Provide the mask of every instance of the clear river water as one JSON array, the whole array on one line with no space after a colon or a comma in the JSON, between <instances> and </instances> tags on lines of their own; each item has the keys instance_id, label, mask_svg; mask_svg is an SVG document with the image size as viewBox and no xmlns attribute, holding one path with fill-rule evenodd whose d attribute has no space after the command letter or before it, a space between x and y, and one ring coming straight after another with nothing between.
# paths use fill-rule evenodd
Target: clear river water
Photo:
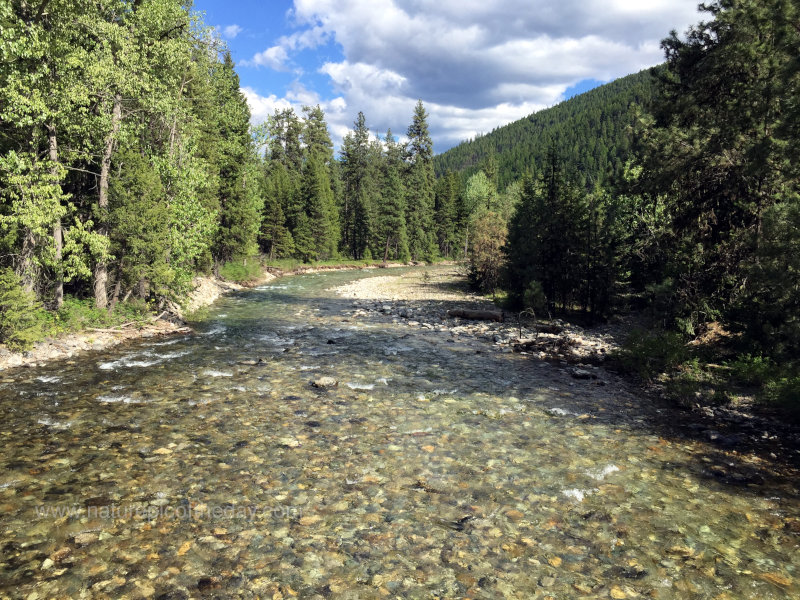
<instances>
[{"instance_id":1,"label":"clear river water","mask_svg":"<svg viewBox=\"0 0 800 600\"><path fill-rule=\"evenodd\" d=\"M446 327L418 328L382 315L355 317L352 301L335 297L329 289L372 273L342 272L289 277L219 300L192 335L153 338L42 367L0 373L0 597L19 598L688 598L747 599L800 598L800 505L796 479L773 474L763 460L668 433L672 414L619 382L604 386L569 378L559 366L503 351L489 342L452 334ZM333 377L339 385L315 387L309 382Z\"/></svg>"}]
</instances>

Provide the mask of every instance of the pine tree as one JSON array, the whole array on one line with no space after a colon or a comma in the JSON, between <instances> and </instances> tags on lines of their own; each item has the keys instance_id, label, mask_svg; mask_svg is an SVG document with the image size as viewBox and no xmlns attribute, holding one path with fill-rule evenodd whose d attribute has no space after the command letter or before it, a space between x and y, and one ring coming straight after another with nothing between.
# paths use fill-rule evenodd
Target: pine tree
<instances>
[{"instance_id":1,"label":"pine tree","mask_svg":"<svg viewBox=\"0 0 800 600\"><path fill-rule=\"evenodd\" d=\"M561 161L555 149L551 147L547 168L538 186L530 176L524 180L521 200L509 225L508 242L506 250L508 256L507 279L509 287L519 301L532 287L541 291L550 309L569 310L585 296L585 233L587 213L580 190L565 178Z\"/></svg>"},{"instance_id":2,"label":"pine tree","mask_svg":"<svg viewBox=\"0 0 800 600\"><path fill-rule=\"evenodd\" d=\"M257 176L254 168L255 156L249 131L250 114L246 101L239 89L239 79L235 72L230 53L226 52L216 78L217 132L220 148L218 155L220 180L220 223L213 251L218 263L225 262L237 257L252 254L255 249L256 236L259 230L261 210Z\"/></svg>"},{"instance_id":3,"label":"pine tree","mask_svg":"<svg viewBox=\"0 0 800 600\"><path fill-rule=\"evenodd\" d=\"M305 118L302 133L306 157L303 169L301 189L303 207L307 216L313 237L315 250L317 259L328 259L337 256L340 233L338 209L336 205L332 181L338 172L333 160L333 145L330 138L322 109L317 105L313 107L303 106Z\"/></svg>"},{"instance_id":4,"label":"pine tree","mask_svg":"<svg viewBox=\"0 0 800 600\"><path fill-rule=\"evenodd\" d=\"M421 100L416 105L412 122L408 129L408 142L406 150L407 166L405 176L405 182L407 209L407 229L409 241L409 250L413 260L433 260L436 254L434 222L433 218L434 200L433 144L429 132L427 121L427 115Z\"/></svg>"},{"instance_id":5,"label":"pine tree","mask_svg":"<svg viewBox=\"0 0 800 600\"><path fill-rule=\"evenodd\" d=\"M342 179L343 189L341 218L343 235L342 246L350 256L357 259L362 258L373 235L374 224L373 209L375 188L370 178L370 161L371 157L369 139L369 133L364 114L359 112L352 131L345 136L341 152Z\"/></svg>"},{"instance_id":6,"label":"pine tree","mask_svg":"<svg viewBox=\"0 0 800 600\"><path fill-rule=\"evenodd\" d=\"M457 205L457 181L455 173L449 172L437 181L435 191L435 219L438 245L440 254L445 257L451 257L458 249L457 228L458 224Z\"/></svg>"},{"instance_id":7,"label":"pine tree","mask_svg":"<svg viewBox=\"0 0 800 600\"><path fill-rule=\"evenodd\" d=\"M406 210L404 192L400 171L402 163L401 150L395 142L390 129L385 137L386 151L383 157L383 180L381 188L381 201L379 205L377 217L377 227L378 237L381 246L380 253L384 262L391 259L407 262L410 258L406 228Z\"/></svg>"},{"instance_id":8,"label":"pine tree","mask_svg":"<svg viewBox=\"0 0 800 600\"><path fill-rule=\"evenodd\" d=\"M286 168L282 163L276 161L271 167L271 172L265 177L263 190L264 206L262 216L262 225L259 239L262 252L266 254L269 260L291 256L294 251L294 242L286 223L284 207L290 205L290 198L293 192Z\"/></svg>"},{"instance_id":9,"label":"pine tree","mask_svg":"<svg viewBox=\"0 0 800 600\"><path fill-rule=\"evenodd\" d=\"M304 167L301 192L304 204L304 209L301 213L297 228L294 234L297 251L304 260L311 256L318 260L325 260L335 256L338 242L338 223L328 168L324 163L322 157L319 153L311 153ZM307 226L312 242L313 253L309 255L307 247L301 239L306 237L306 231L300 231L301 227Z\"/></svg>"},{"instance_id":10,"label":"pine tree","mask_svg":"<svg viewBox=\"0 0 800 600\"><path fill-rule=\"evenodd\" d=\"M778 136L795 100L786 94L782 76L796 59L798 33L795 6L785 0L720 0L703 6L713 18L689 29L685 42L674 33L662 42L668 65L660 80L662 96L651 118L645 120L641 136L646 143L639 190L650 197L667 196L676 240L666 275L672 282L678 308L675 315L685 332L693 332L696 326L724 315L748 286L748 271L762 242L764 212L798 187L797 179L785 173L786 142Z\"/></svg>"}]
</instances>

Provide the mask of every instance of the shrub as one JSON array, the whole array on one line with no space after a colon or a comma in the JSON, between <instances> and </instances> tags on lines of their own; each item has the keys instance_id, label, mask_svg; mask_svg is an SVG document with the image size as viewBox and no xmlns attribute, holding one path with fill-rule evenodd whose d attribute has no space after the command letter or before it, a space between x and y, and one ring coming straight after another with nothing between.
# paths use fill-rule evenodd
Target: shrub
<instances>
[{"instance_id":1,"label":"shrub","mask_svg":"<svg viewBox=\"0 0 800 600\"><path fill-rule=\"evenodd\" d=\"M80 299L67 295L60 310L53 315L52 329L54 333L74 332L89 328L105 328L117 326L127 322L144 320L150 313L148 306L143 300L133 299L117 304L112 312L96 308L93 299Z\"/></svg>"},{"instance_id":2,"label":"shrub","mask_svg":"<svg viewBox=\"0 0 800 600\"><path fill-rule=\"evenodd\" d=\"M676 332L662 331L652 331L637 329L630 334L620 350L613 355L613 359L622 370L635 373L644 379L648 380L652 379L657 375L674 369L689 359L689 352L682 336Z\"/></svg>"},{"instance_id":3,"label":"shrub","mask_svg":"<svg viewBox=\"0 0 800 600\"><path fill-rule=\"evenodd\" d=\"M10 269L1 269L0 274L0 342L5 343L10 350L26 350L32 347L33 343L42 337L43 324L46 319L46 314L32 293L26 292L23 288L20 278Z\"/></svg>"},{"instance_id":4,"label":"shrub","mask_svg":"<svg viewBox=\"0 0 800 600\"><path fill-rule=\"evenodd\" d=\"M535 313L542 314L547 310L547 300L544 291L540 282L534 280L529 283L523 294L523 303L525 308L534 311Z\"/></svg>"},{"instance_id":5,"label":"shrub","mask_svg":"<svg viewBox=\"0 0 800 600\"><path fill-rule=\"evenodd\" d=\"M778 367L770 358L761 356L755 356L748 354L739 357L726 365L730 368L731 374L731 378L740 383L745 385L762 386L778 374Z\"/></svg>"},{"instance_id":6,"label":"shrub","mask_svg":"<svg viewBox=\"0 0 800 600\"><path fill-rule=\"evenodd\" d=\"M229 281L240 282L255 281L262 277L263 273L263 268L258 257L250 257L252 258L241 259L228 262L221 266L219 273L222 278Z\"/></svg>"},{"instance_id":7,"label":"shrub","mask_svg":"<svg viewBox=\"0 0 800 600\"><path fill-rule=\"evenodd\" d=\"M796 420L800 420L800 375L795 370L795 374L779 378L769 382L765 386L763 397L767 400L777 405L788 413Z\"/></svg>"}]
</instances>

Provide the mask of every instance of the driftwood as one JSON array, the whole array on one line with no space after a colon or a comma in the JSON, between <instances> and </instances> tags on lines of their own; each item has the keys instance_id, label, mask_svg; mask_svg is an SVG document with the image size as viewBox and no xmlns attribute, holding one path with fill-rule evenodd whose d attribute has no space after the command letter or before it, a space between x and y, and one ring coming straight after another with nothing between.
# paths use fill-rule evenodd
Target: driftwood
<instances>
[{"instance_id":1,"label":"driftwood","mask_svg":"<svg viewBox=\"0 0 800 600\"><path fill-rule=\"evenodd\" d=\"M106 333L110 333L117 332L123 329L134 325L138 325L138 322L128 322L118 326L110 328L84 328L88 331Z\"/></svg>"},{"instance_id":2,"label":"driftwood","mask_svg":"<svg viewBox=\"0 0 800 600\"><path fill-rule=\"evenodd\" d=\"M480 310L459 309L447 310L447 315L450 317L457 317L472 320L482 320L503 322L504 318L504 314L502 311Z\"/></svg>"}]
</instances>

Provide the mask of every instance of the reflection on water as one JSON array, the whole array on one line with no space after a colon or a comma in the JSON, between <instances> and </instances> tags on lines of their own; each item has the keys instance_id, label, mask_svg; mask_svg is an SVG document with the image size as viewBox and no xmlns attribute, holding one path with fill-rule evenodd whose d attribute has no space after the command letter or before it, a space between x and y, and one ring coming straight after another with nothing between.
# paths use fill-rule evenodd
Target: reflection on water
<instances>
[{"instance_id":1,"label":"reflection on water","mask_svg":"<svg viewBox=\"0 0 800 600\"><path fill-rule=\"evenodd\" d=\"M625 598L788 598L800 596L800 509L794 480L773 478L759 461L665 435L658 422L670 419L623 389L571 381L556 369L441 331L410 328L384 318L356 321L349 301L330 298L327 289L364 274L332 273L296 277L221 300L196 335L137 343L70 362L0 374L3 470L0 476L0 589L5 596L30 598L127 597L473 598L598 597ZM309 381L332 376L339 386L314 388Z\"/></svg>"}]
</instances>

